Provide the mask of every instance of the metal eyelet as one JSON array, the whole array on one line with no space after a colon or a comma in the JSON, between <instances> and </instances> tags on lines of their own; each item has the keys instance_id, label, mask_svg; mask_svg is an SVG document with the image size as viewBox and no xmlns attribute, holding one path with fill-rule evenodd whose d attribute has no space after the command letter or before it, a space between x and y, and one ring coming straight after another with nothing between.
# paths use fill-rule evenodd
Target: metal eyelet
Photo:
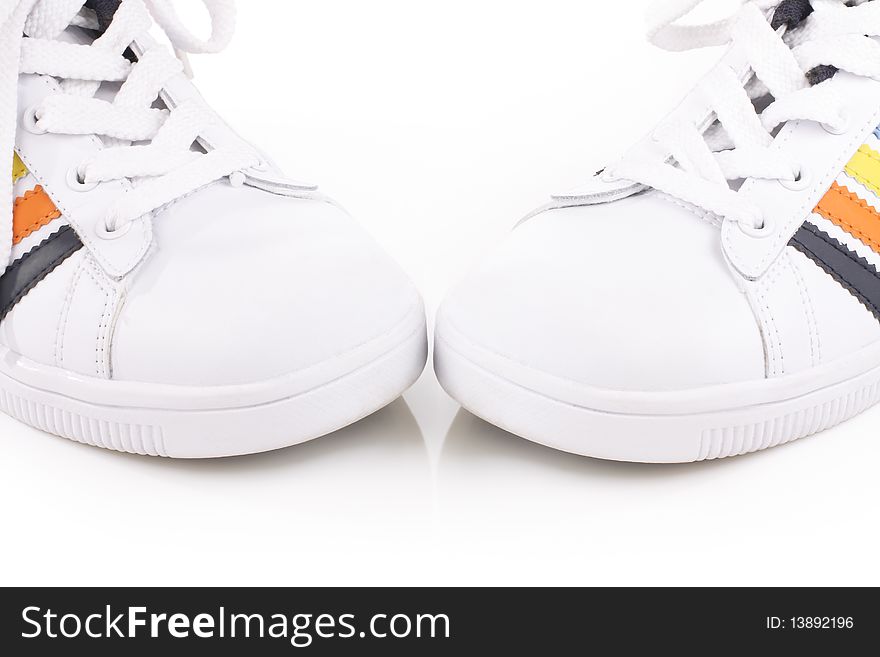
<instances>
[{"instance_id":1,"label":"metal eyelet","mask_svg":"<svg viewBox=\"0 0 880 657\"><path fill-rule=\"evenodd\" d=\"M82 193L92 191L100 184L96 182L90 183L85 182L79 168L77 167L73 167L67 171L67 185L74 191Z\"/></svg>"},{"instance_id":2,"label":"metal eyelet","mask_svg":"<svg viewBox=\"0 0 880 657\"><path fill-rule=\"evenodd\" d=\"M47 133L47 131L39 126L39 119L37 118L38 110L38 106L31 106L25 110L22 116L22 126L25 131L35 135L43 135Z\"/></svg>"},{"instance_id":3,"label":"metal eyelet","mask_svg":"<svg viewBox=\"0 0 880 657\"><path fill-rule=\"evenodd\" d=\"M812 176L809 171L808 168L803 165L799 165L795 180L791 181L783 180L778 181L783 187L791 191L799 192L808 189L812 184Z\"/></svg>"}]
</instances>

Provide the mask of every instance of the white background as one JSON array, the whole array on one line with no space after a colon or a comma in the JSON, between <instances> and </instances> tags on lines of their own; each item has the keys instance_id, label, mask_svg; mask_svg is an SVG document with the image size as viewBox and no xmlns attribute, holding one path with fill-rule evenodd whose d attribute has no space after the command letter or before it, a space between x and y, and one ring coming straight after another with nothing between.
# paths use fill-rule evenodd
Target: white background
<instances>
[{"instance_id":1,"label":"white background","mask_svg":"<svg viewBox=\"0 0 880 657\"><path fill-rule=\"evenodd\" d=\"M761 454L713 463L665 467L604 463L556 453L515 438L459 411L428 372L404 398L373 417L320 441L272 454L214 462L175 462L115 454L50 437L0 416L0 557L3 584L180 585L481 584L880 584L878 560L880 477L880 409L825 434ZM719 56L717 52L666 54L643 43L644 2L465 0L251 0L239 3L239 29L233 45L220 56L194 58L197 82L210 101L235 127L271 153L290 175L318 182L358 217L405 267L424 292L431 316L446 290L523 215L555 192L574 186L650 128Z\"/></svg>"}]
</instances>

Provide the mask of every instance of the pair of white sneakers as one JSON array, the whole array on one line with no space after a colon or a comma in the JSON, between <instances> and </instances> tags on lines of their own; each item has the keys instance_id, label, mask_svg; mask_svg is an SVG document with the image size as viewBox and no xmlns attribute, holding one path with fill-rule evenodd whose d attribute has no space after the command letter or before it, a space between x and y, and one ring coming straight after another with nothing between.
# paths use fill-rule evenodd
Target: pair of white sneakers
<instances>
[{"instance_id":1,"label":"pair of white sneakers","mask_svg":"<svg viewBox=\"0 0 880 657\"><path fill-rule=\"evenodd\" d=\"M445 389L470 411L520 436L570 452L615 460L686 462L741 454L785 443L840 423L879 401L880 384L880 3L836 0L750 0L726 21L701 26L681 22L702 0L665 0L652 18L651 39L668 50L730 44L722 61L657 129L579 189L555 196L514 230L510 238L449 296L439 312L435 346L436 371ZM0 409L33 427L81 442L139 454L192 458L254 453L304 442L350 424L395 400L423 371L427 353L425 314L420 295L402 272L341 209L310 185L289 180L262 153L244 141L207 106L186 75L186 53L216 52L228 42L235 22L232 0L206 0L214 34L202 42L183 27L170 0L1 0L0 5L0 151L13 159L12 176L0 176L0 373ZM178 51L174 56L147 34L155 20Z\"/></svg>"}]
</instances>

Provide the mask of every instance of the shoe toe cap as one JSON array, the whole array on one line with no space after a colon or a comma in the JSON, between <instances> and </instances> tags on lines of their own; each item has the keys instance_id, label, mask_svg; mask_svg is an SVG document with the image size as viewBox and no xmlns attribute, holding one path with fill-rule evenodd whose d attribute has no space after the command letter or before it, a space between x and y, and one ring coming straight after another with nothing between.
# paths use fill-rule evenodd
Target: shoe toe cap
<instances>
[{"instance_id":1,"label":"shoe toe cap","mask_svg":"<svg viewBox=\"0 0 880 657\"><path fill-rule=\"evenodd\" d=\"M320 201L287 199L252 190L218 186L205 195L190 196L155 219L155 249L133 279L116 326L113 351L113 373L115 379L178 385L222 386L265 381L339 360L340 367L352 365L344 356L356 352L364 359L376 358L425 322L419 294L396 264L339 208ZM331 366L326 376L335 376Z\"/></svg>"},{"instance_id":2,"label":"shoe toe cap","mask_svg":"<svg viewBox=\"0 0 880 657\"><path fill-rule=\"evenodd\" d=\"M724 260L717 228L654 193L609 205L552 210L518 227L504 245L447 298L438 318L438 353L447 348L463 351L488 370L498 370L530 387L549 378L568 384L624 391L667 391L764 378L764 353L760 333L747 299L738 288Z\"/></svg>"}]
</instances>

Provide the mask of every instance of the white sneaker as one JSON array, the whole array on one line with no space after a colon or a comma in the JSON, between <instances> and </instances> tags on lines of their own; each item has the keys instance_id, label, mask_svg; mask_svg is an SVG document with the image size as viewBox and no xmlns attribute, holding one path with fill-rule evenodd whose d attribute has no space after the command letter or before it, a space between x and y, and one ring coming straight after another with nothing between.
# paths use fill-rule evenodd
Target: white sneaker
<instances>
[{"instance_id":1,"label":"white sneaker","mask_svg":"<svg viewBox=\"0 0 880 657\"><path fill-rule=\"evenodd\" d=\"M731 43L723 61L664 123L623 158L581 188L555 197L549 206L536 213L445 302L437 324L436 365L444 387L469 410L511 432L561 450L608 459L653 462L688 462L753 452L805 437L849 419L879 401L880 387L880 131L880 31L880 2L801 0L747 2L731 20L703 27L678 24L701 0L663 2L654 19L653 41L673 50Z\"/></svg>"},{"instance_id":2,"label":"white sneaker","mask_svg":"<svg viewBox=\"0 0 880 657\"><path fill-rule=\"evenodd\" d=\"M230 38L235 16L231 0L206 0L215 29L210 41L199 42L180 24L168 0L12 0L0 8L0 153L15 154L12 179L2 175L0 232L0 292L0 409L30 425L77 441L133 453L179 457L213 457L265 451L307 441L355 421L396 399L420 375L426 356L425 319L420 297L400 270L345 213L308 185L290 181L210 110L184 74L184 64L147 35L153 16L180 52L214 52Z\"/></svg>"}]
</instances>

